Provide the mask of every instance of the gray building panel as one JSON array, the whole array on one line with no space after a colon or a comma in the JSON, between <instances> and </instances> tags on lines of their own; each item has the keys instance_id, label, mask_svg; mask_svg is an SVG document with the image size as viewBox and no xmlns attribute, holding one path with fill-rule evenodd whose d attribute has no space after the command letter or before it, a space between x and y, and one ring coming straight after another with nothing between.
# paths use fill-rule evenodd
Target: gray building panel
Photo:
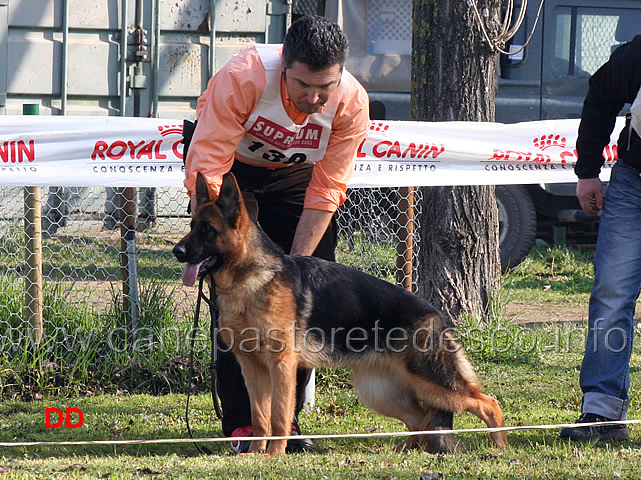
<instances>
[{"instance_id":1,"label":"gray building panel","mask_svg":"<svg viewBox=\"0 0 641 480\"><path fill-rule=\"evenodd\" d=\"M40 115L125 115L156 116L177 119L194 117L197 98L206 87L211 73L210 61L215 72L234 55L253 42L280 42L290 19L290 6L287 1L243 0L111 0L107 1L65 0L0 0L0 53L7 63L0 63L0 113L20 115L23 103L41 103ZM136 28L136 5L142 6L141 31ZM213 4L213 34L210 29L209 11ZM125 62L121 57L126 43ZM211 51L212 38L215 45Z\"/></svg>"}]
</instances>

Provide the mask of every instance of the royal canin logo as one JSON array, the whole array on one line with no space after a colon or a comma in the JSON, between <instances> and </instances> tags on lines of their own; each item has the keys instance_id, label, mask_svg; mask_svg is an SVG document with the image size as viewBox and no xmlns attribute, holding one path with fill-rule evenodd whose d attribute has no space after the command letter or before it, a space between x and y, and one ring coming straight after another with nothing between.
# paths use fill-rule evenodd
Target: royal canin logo
<instances>
[{"instance_id":1,"label":"royal canin logo","mask_svg":"<svg viewBox=\"0 0 641 480\"><path fill-rule=\"evenodd\" d=\"M389 128L389 124L377 121L370 121L369 132L372 133L378 133L383 135L387 134L386 133Z\"/></svg>"},{"instance_id":2,"label":"royal canin logo","mask_svg":"<svg viewBox=\"0 0 641 480\"><path fill-rule=\"evenodd\" d=\"M165 137L169 135L176 134L181 135L182 137L183 131L183 126L181 125L167 125L163 126L158 126L158 129L162 137Z\"/></svg>"},{"instance_id":3,"label":"royal canin logo","mask_svg":"<svg viewBox=\"0 0 641 480\"><path fill-rule=\"evenodd\" d=\"M562 149L558 154L562 164L573 163L577 160L578 156L576 149L572 149L567 146L567 138L561 135L551 133L547 133L534 138L532 142L535 151L519 151L494 149L493 157L489 160L514 161L523 161L537 163L548 163L552 162L552 155L545 153L548 149L555 148ZM618 157L617 145L606 145L603 152L603 156L606 163L615 163Z\"/></svg>"},{"instance_id":4,"label":"royal canin logo","mask_svg":"<svg viewBox=\"0 0 641 480\"><path fill-rule=\"evenodd\" d=\"M167 159L167 155L163 153L163 142L172 142L167 137L174 135L179 138L176 138L171 145L172 152L179 159L183 160L182 129L182 125L166 125L157 127L162 139L148 141L118 140L109 143L103 140L96 141L91 156L91 160L119 160L123 158L134 160L139 160L145 158L149 160L163 160Z\"/></svg>"},{"instance_id":5,"label":"royal canin logo","mask_svg":"<svg viewBox=\"0 0 641 480\"><path fill-rule=\"evenodd\" d=\"M552 148L559 148L564 150L558 154L561 159L561 163L570 163L576 161L576 151L572 150L566 149L567 140L564 136L552 133L547 133L536 137L532 141L533 149L520 151L494 149L493 157L489 160L516 161L522 161L536 163L548 163L552 162L552 156L544 151Z\"/></svg>"},{"instance_id":6,"label":"royal canin logo","mask_svg":"<svg viewBox=\"0 0 641 480\"><path fill-rule=\"evenodd\" d=\"M5 141L0 144L0 158L4 164L15 164L30 163L35 161L36 157L35 140L18 140L16 141Z\"/></svg>"},{"instance_id":7,"label":"royal canin logo","mask_svg":"<svg viewBox=\"0 0 641 480\"><path fill-rule=\"evenodd\" d=\"M383 122L375 121L371 121L369 127L369 132L372 136L370 140L378 140L381 136L386 139L376 142L371 148L371 155L376 158L401 159L411 160L420 159L425 159L429 157L436 158L446 150L444 144L426 143L419 143L411 142L407 144L396 141L387 140L387 132L390 125ZM357 158L364 158L368 155L364 150L367 138L361 142L357 151Z\"/></svg>"},{"instance_id":8,"label":"royal canin logo","mask_svg":"<svg viewBox=\"0 0 641 480\"><path fill-rule=\"evenodd\" d=\"M549 134L547 135L543 135L539 137L534 138L532 142L534 146L541 150L545 150L549 148L555 147L564 148L566 147L566 138L560 135Z\"/></svg>"}]
</instances>

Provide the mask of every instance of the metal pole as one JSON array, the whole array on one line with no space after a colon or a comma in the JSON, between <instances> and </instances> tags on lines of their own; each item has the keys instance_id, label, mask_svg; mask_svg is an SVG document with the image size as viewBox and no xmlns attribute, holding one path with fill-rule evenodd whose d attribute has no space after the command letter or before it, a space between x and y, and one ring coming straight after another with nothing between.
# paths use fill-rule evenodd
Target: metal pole
<instances>
[{"instance_id":1,"label":"metal pole","mask_svg":"<svg viewBox=\"0 0 641 480\"><path fill-rule=\"evenodd\" d=\"M119 188L121 229L121 261L123 281L122 287L123 291L123 308L132 332L135 332L138 327L139 316L138 305L137 275L135 241L135 213L136 209L135 198L135 189L131 188Z\"/></svg>"},{"instance_id":2,"label":"metal pole","mask_svg":"<svg viewBox=\"0 0 641 480\"><path fill-rule=\"evenodd\" d=\"M399 189L400 198L399 203L399 218L398 222L399 226L397 250L397 283L409 291L412 291L413 271L414 230L414 210L415 204L413 187L403 187Z\"/></svg>"},{"instance_id":3,"label":"metal pole","mask_svg":"<svg viewBox=\"0 0 641 480\"><path fill-rule=\"evenodd\" d=\"M44 331L43 318L43 305L44 307L42 264L42 210L41 203L42 197L41 188L36 186L24 187L24 204L25 216L24 220L25 232L25 258L28 270L25 279L25 311L30 327L30 336L34 345L41 345ZM24 104L23 109L23 115L39 115L39 104Z\"/></svg>"},{"instance_id":4,"label":"metal pole","mask_svg":"<svg viewBox=\"0 0 641 480\"><path fill-rule=\"evenodd\" d=\"M151 116L154 118L159 118L159 53L160 33L159 4L160 0L155 0L153 5L152 14L153 31L152 40L152 51L151 64L152 86L153 92Z\"/></svg>"},{"instance_id":5,"label":"metal pole","mask_svg":"<svg viewBox=\"0 0 641 480\"><path fill-rule=\"evenodd\" d=\"M68 40L69 28L68 24L69 16L69 0L63 0L63 27L62 33L63 37L62 52L61 83L61 115L66 115L68 91L67 83L68 75Z\"/></svg>"},{"instance_id":6,"label":"metal pole","mask_svg":"<svg viewBox=\"0 0 641 480\"><path fill-rule=\"evenodd\" d=\"M139 324L139 311L137 265L135 238L136 224L135 213L136 215L135 188L128 187L119 189L120 196L121 218L121 263L123 275L123 308L134 337ZM137 35L142 28L143 12L143 0L136 0L135 7L135 24ZM140 116L141 112L140 88L133 88L134 101L133 108L135 117ZM134 66L134 76L142 73L142 61L137 57L137 62ZM127 52L123 52L126 60Z\"/></svg>"},{"instance_id":7,"label":"metal pole","mask_svg":"<svg viewBox=\"0 0 641 480\"><path fill-rule=\"evenodd\" d=\"M128 41L127 20L127 16L128 0L122 0L121 19L121 31L120 48L121 52L120 63L120 116L126 116L127 83L127 79L128 75L127 68Z\"/></svg>"},{"instance_id":8,"label":"metal pole","mask_svg":"<svg viewBox=\"0 0 641 480\"><path fill-rule=\"evenodd\" d=\"M133 323L130 316L129 285L127 279L128 266L126 237L126 226L129 222L124 208L127 203L126 196L126 189L117 187L116 204L120 210L121 250L120 257L123 283L122 287L123 291L123 310L129 323ZM127 112L127 98L128 88L127 83L128 73L127 69L128 39L127 16L128 4L128 0L122 0L121 13L121 29L120 48L121 52L120 61L120 116L126 116Z\"/></svg>"},{"instance_id":9,"label":"metal pole","mask_svg":"<svg viewBox=\"0 0 641 480\"><path fill-rule=\"evenodd\" d=\"M209 5L209 13L210 35L209 63L209 77L213 76L215 72L216 52L216 7L215 0L210 0Z\"/></svg>"},{"instance_id":10,"label":"metal pole","mask_svg":"<svg viewBox=\"0 0 641 480\"><path fill-rule=\"evenodd\" d=\"M133 86L132 90L134 103L133 108L134 109L133 116L136 117L141 117L141 87L137 84L138 78L143 77L143 70L142 61L138 54L138 50L142 49L143 27L142 23L143 19L143 4L142 0L136 0L135 5L135 27L134 34L136 38L134 43L138 46L136 46L135 62L133 66Z\"/></svg>"}]
</instances>

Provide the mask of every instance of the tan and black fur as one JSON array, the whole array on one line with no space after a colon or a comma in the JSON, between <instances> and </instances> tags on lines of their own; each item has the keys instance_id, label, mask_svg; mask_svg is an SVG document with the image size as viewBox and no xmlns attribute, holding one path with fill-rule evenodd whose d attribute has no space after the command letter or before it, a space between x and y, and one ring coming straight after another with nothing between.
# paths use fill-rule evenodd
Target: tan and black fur
<instances>
[{"instance_id":1,"label":"tan and black fur","mask_svg":"<svg viewBox=\"0 0 641 480\"><path fill-rule=\"evenodd\" d=\"M497 400L484 394L470 363L451 332L451 323L428 303L397 286L342 265L314 258L285 255L249 217L233 174L226 174L218 198L200 173L197 182L197 200L190 232L173 248L176 257L193 269L205 268L212 273L216 288L220 332L240 363L250 398L254 436L289 436L295 405L296 368L343 365L352 368L352 382L362 402L380 414L400 419L410 431L452 428L453 412L470 412L482 419L489 427L503 427L503 416ZM422 447L432 452L455 451L460 445L452 435L433 436L410 436L400 447ZM250 452L285 453L286 440L252 441ZM495 445L503 449L507 444L505 432L490 433Z\"/></svg>"}]
</instances>

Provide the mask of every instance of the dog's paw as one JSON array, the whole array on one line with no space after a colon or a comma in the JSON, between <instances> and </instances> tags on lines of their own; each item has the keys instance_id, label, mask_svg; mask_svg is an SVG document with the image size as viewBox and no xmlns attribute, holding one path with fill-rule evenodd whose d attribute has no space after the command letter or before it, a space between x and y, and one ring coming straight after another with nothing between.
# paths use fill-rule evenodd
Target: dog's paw
<instances>
[{"instance_id":1,"label":"dog's paw","mask_svg":"<svg viewBox=\"0 0 641 480\"><path fill-rule=\"evenodd\" d=\"M271 456L275 456L284 455L286 452L287 440L273 440L269 442L269 444L265 455Z\"/></svg>"},{"instance_id":2,"label":"dog's paw","mask_svg":"<svg viewBox=\"0 0 641 480\"><path fill-rule=\"evenodd\" d=\"M429 453L437 454L458 453L466 453L467 451L463 442L459 440L453 435L448 434L446 435L434 435L424 436L420 441L422 448Z\"/></svg>"},{"instance_id":3,"label":"dog's paw","mask_svg":"<svg viewBox=\"0 0 641 480\"><path fill-rule=\"evenodd\" d=\"M419 441L417 436L410 436L405 440L399 443L393 448L396 453L401 453L406 451L413 450L421 448Z\"/></svg>"}]
</instances>

